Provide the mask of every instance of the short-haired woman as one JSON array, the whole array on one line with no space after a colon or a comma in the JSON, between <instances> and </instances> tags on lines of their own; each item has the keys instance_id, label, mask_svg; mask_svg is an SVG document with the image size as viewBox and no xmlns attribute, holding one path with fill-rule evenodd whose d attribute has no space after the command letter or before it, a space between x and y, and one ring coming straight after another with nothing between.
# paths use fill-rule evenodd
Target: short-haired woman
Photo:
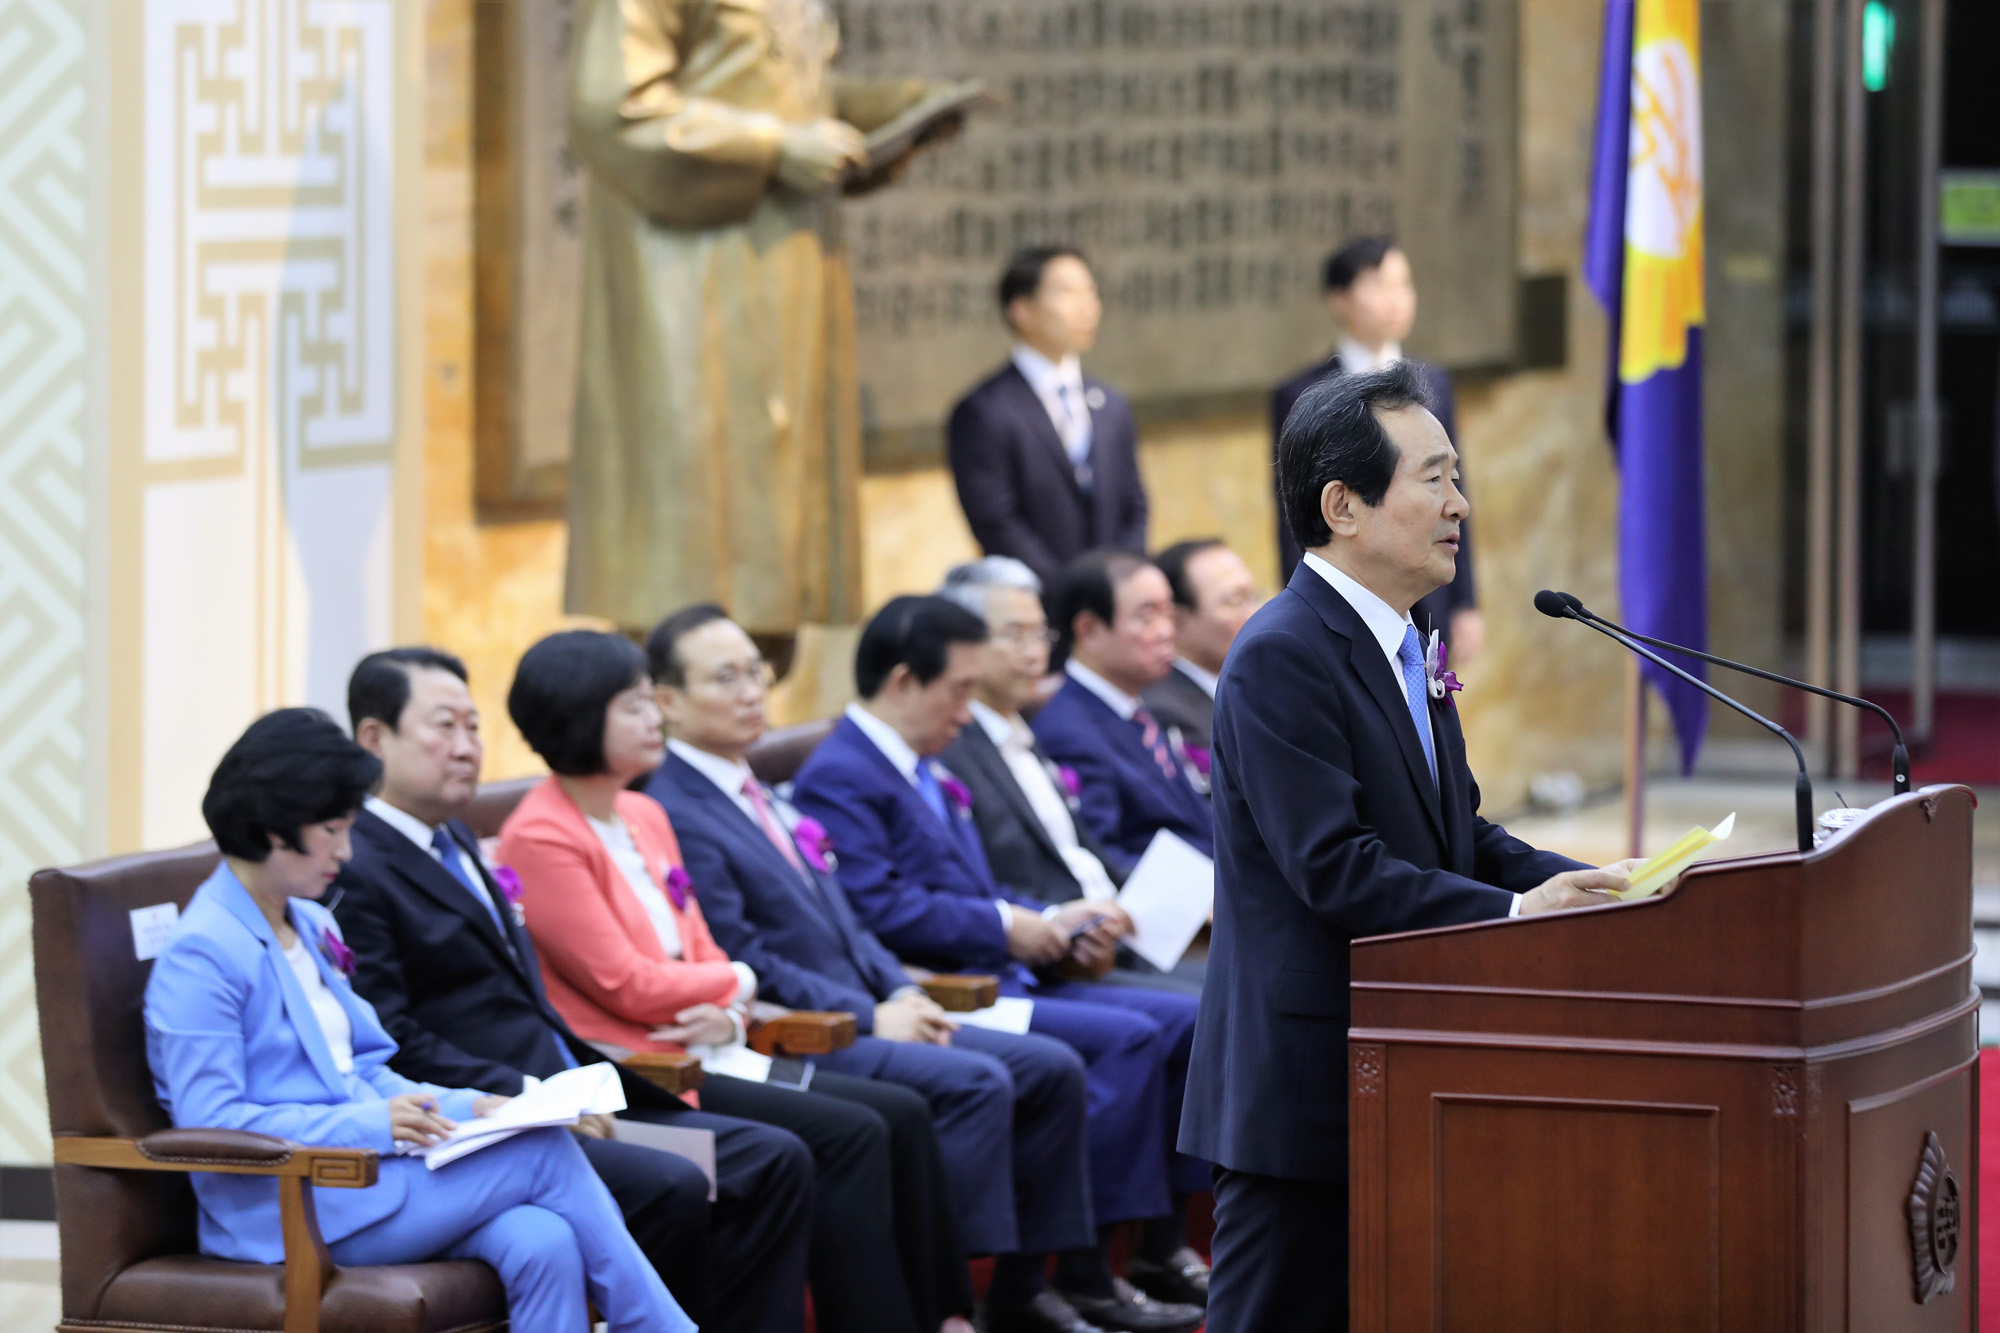
<instances>
[{"instance_id":1,"label":"short-haired woman","mask_svg":"<svg viewBox=\"0 0 2000 1333\"><path fill-rule=\"evenodd\" d=\"M662 720L642 648L617 634L579 630L556 633L533 645L520 661L507 701L510 717L553 774L526 795L502 828L498 857L519 874L524 912L550 1000L578 1036L610 1050L667 1050L732 1043L743 1034L744 1008L755 993L755 973L730 959L707 928L670 822L657 802L627 787L663 760ZM971 1312L971 1292L935 1129L923 1097L907 1088L818 1070L807 1093L709 1073L700 1095L705 1109L786 1128L804 1140L814 1155L818 1189L809 1267L817 1326L826 1333L885 1333L962 1326L955 1317ZM895 1219L893 1242L881 1219Z\"/></svg>"},{"instance_id":2,"label":"short-haired woman","mask_svg":"<svg viewBox=\"0 0 2000 1333\"><path fill-rule=\"evenodd\" d=\"M496 1270L506 1290L512 1328L586 1333L592 1302L613 1331L691 1333L694 1328L626 1231L615 1204L568 1132L555 1128L524 1132L431 1172L420 1158L391 1154L438 1142L463 1119L488 1113L506 1099L412 1082L388 1069L396 1046L347 981L353 962L330 913L316 903L349 857L349 830L357 809L380 775L380 764L319 710L292 707L260 717L228 750L211 779L202 810L224 859L194 896L154 966L144 999L148 1052L158 1097L175 1125L255 1131L316 1146L372 1149L384 1155L375 1186L315 1192L319 1226L336 1263L380 1266L444 1258L481 1259ZM214 1257L269 1265L283 1260L276 1182L253 1176L196 1174L201 1249Z\"/></svg>"}]
</instances>

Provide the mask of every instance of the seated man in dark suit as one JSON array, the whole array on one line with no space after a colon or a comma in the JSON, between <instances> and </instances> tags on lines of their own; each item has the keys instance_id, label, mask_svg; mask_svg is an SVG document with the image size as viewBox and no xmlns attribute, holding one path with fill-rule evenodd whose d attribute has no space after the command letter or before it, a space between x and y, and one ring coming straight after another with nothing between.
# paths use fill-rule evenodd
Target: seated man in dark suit
<instances>
[{"instance_id":1,"label":"seated man in dark suit","mask_svg":"<svg viewBox=\"0 0 2000 1333\"><path fill-rule=\"evenodd\" d=\"M1093 1206L1100 1227L1132 1219L1152 1219L1147 1254L1172 1254L1185 1230L1169 1199L1205 1188L1202 1164L1166 1152L1159 1126L1177 1119L1186 1038L1197 1003L1181 993L1039 978L1026 965L1043 966L1060 960L1103 913L1089 901L1052 906L994 879L980 843L966 787L935 758L968 722L987 632L984 621L941 597L892 599L864 628L857 652L856 683L861 697L798 773L794 801L827 830L838 857L837 878L862 922L907 963L951 971L999 971L1005 995L1032 1000L1030 1030L1064 1040L1084 1058L1090 1087L1089 1135ZM1110 1328L1194 1327L1201 1311L1188 1306L1152 1304L1122 1281L1065 1264L1056 1273L1061 1293L1091 1322Z\"/></svg>"},{"instance_id":2,"label":"seated man in dark suit","mask_svg":"<svg viewBox=\"0 0 2000 1333\"><path fill-rule=\"evenodd\" d=\"M971 705L974 720L940 756L948 768L971 789L973 817L994 878L1056 907L1081 899L1091 902L1122 937L1131 925L1115 898L1133 863L1102 845L1080 818L1080 788L1074 772L1058 766L1043 753L1021 711L1035 698L1047 666L1051 644L1037 579L1025 565L1006 557L987 557L952 569L938 593L984 618L991 636L982 655L979 690ZM1198 962L1166 975L1121 944L1114 969L1102 978L1114 984L1154 985L1199 995L1201 970Z\"/></svg>"},{"instance_id":3,"label":"seated man in dark suit","mask_svg":"<svg viewBox=\"0 0 2000 1333\"><path fill-rule=\"evenodd\" d=\"M1335 374L1365 372L1403 359L1402 344L1413 327L1418 300L1407 255L1386 237L1362 237L1347 242L1324 261L1322 287L1330 311L1342 330L1336 354L1294 376L1274 391L1269 409L1274 460L1284 421L1306 388ZM1483 622L1477 604L1469 523L1461 527L1461 546L1452 580L1423 597L1413 609L1413 619L1422 631L1441 630L1456 663L1462 666L1477 655L1483 642ZM1449 374L1443 368L1416 360L1411 363L1424 379L1435 416L1454 445L1458 446L1453 388ZM1280 586L1286 585L1300 559L1301 551L1285 519L1285 509L1280 499L1278 533Z\"/></svg>"},{"instance_id":4,"label":"seated man in dark suit","mask_svg":"<svg viewBox=\"0 0 2000 1333\"><path fill-rule=\"evenodd\" d=\"M1216 682L1227 653L1237 633L1261 603L1254 578L1242 558L1217 537L1178 542L1153 558L1169 584L1173 600L1176 654L1171 672L1143 692L1142 702L1165 727L1178 728L1205 776Z\"/></svg>"},{"instance_id":5,"label":"seated man in dark suit","mask_svg":"<svg viewBox=\"0 0 2000 1333\"><path fill-rule=\"evenodd\" d=\"M384 762L380 795L369 797L352 830L353 853L327 900L356 958L355 989L373 1004L398 1047L390 1065L405 1076L518 1094L526 1076L545 1077L604 1057L572 1033L546 999L533 944L458 818L476 794L482 752L478 717L458 658L423 647L371 654L355 669L348 692L352 721L361 744ZM703 1329L796 1333L802 1326L807 1251L813 1223L814 1167L805 1143L785 1129L695 1110L643 1079L626 1074L627 1118L714 1131L718 1198L710 1204L705 1174L688 1158L610 1138L608 1118L589 1117L580 1133L585 1154L612 1194L642 1250Z\"/></svg>"},{"instance_id":6,"label":"seated man in dark suit","mask_svg":"<svg viewBox=\"0 0 2000 1333\"><path fill-rule=\"evenodd\" d=\"M1136 458L1136 430L1126 401L1108 385L1082 374L1078 357L1093 346L1102 309L1093 275L1082 253L1067 246L1024 249L1010 261L999 283L999 306L1017 340L1009 363L966 395L954 408L948 422L949 462L970 529L986 553L1020 558L1047 582L1076 555L1096 547L1144 551L1149 508Z\"/></svg>"},{"instance_id":7,"label":"seated man in dark suit","mask_svg":"<svg viewBox=\"0 0 2000 1333\"><path fill-rule=\"evenodd\" d=\"M1082 816L1100 842L1135 863L1159 831L1170 831L1204 854L1212 854L1213 839L1203 755L1189 752L1184 736L1152 715L1139 696L1169 674L1175 653L1171 590L1161 570L1142 556L1100 551L1083 555L1066 570L1049 598L1051 619L1068 650L1064 684L1032 720L1035 735L1050 758L1075 770L1079 780Z\"/></svg>"},{"instance_id":8,"label":"seated man in dark suit","mask_svg":"<svg viewBox=\"0 0 2000 1333\"><path fill-rule=\"evenodd\" d=\"M1084 1067L1073 1049L1053 1038L960 1026L922 992L890 952L859 923L831 871L828 852L796 809L756 779L745 758L766 730L769 669L753 640L716 605L687 607L662 621L648 640L649 667L670 735L668 756L644 789L668 811L709 929L728 954L756 971L760 996L791 1008L852 1011L863 1034L851 1048L810 1059L842 1073L900 1083L923 1094L930 1103L958 1202L963 1243L971 1253L999 1255L984 1320L988 1330L1046 1329L1043 1271L1050 1252L1084 1249L1095 1260L1096 1235L1089 1204Z\"/></svg>"},{"instance_id":9,"label":"seated man in dark suit","mask_svg":"<svg viewBox=\"0 0 2000 1333\"><path fill-rule=\"evenodd\" d=\"M1245 626L1223 670L1214 721L1214 804L1218 849L1213 938L1183 1145L1218 1162L1211 1333L1346 1328L1348 1321L1348 1034L1350 1023L1350 945L1353 939L1607 902L1600 891L1624 886L1627 863L1600 871L1526 845L1482 818L1451 687L1428 660L1409 608L1451 578L1468 504L1455 484L1456 460L1415 367L1399 363L1372 373L1342 376L1307 390L1284 427L1279 466L1286 518L1308 552L1287 587ZM1301 1262L1314 1264L1314 1282L1296 1280Z\"/></svg>"}]
</instances>

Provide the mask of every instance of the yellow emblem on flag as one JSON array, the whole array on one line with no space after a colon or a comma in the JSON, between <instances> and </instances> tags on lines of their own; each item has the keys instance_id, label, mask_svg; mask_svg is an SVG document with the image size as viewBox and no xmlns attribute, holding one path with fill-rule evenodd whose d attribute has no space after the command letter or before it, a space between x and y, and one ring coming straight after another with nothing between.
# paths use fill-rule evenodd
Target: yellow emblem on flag
<instances>
[{"instance_id":1,"label":"yellow emblem on flag","mask_svg":"<svg viewBox=\"0 0 2000 1333\"><path fill-rule=\"evenodd\" d=\"M1659 371L1677 368L1686 361L1688 329L1704 324L1703 198L1698 0L1637 0L1635 20L1625 227L1626 259L1624 269L1619 378L1637 384Z\"/></svg>"}]
</instances>

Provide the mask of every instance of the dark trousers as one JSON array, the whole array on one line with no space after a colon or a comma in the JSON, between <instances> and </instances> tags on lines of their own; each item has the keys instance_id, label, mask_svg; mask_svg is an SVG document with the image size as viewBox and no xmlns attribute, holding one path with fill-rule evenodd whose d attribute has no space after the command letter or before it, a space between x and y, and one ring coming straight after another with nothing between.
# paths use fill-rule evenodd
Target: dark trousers
<instances>
[{"instance_id":1,"label":"dark trousers","mask_svg":"<svg viewBox=\"0 0 2000 1333\"><path fill-rule=\"evenodd\" d=\"M622 1118L714 1132L718 1197L710 1204L706 1177L692 1161L669 1153L615 1140L582 1139L585 1155L611 1193L634 1240L690 1316L711 1333L799 1333L803 1325L803 1293L813 1220L814 1162L804 1142L786 1130L706 1111L634 1108Z\"/></svg>"},{"instance_id":2,"label":"dark trousers","mask_svg":"<svg viewBox=\"0 0 2000 1333\"><path fill-rule=\"evenodd\" d=\"M1050 1038L964 1026L946 1047L861 1037L852 1048L812 1058L819 1068L907 1087L926 1098L953 1185L963 1243L972 1254L1047 1253L1095 1244L1088 1189L1085 1073L1081 1060L1068 1045Z\"/></svg>"},{"instance_id":3,"label":"dark trousers","mask_svg":"<svg viewBox=\"0 0 2000 1333\"><path fill-rule=\"evenodd\" d=\"M1348 1327L1348 1195L1345 1171L1337 1181L1302 1181L1217 1168L1214 1173L1215 1225L1206 1333L1343 1333Z\"/></svg>"},{"instance_id":4,"label":"dark trousers","mask_svg":"<svg viewBox=\"0 0 2000 1333\"><path fill-rule=\"evenodd\" d=\"M948 1314L970 1312L972 1293L935 1131L924 1099L908 1089L816 1070L810 1092L717 1076L707 1078L700 1093L705 1109L787 1129L806 1142L816 1167L817 1203L808 1268L817 1326L827 1333L930 1333Z\"/></svg>"}]
</instances>

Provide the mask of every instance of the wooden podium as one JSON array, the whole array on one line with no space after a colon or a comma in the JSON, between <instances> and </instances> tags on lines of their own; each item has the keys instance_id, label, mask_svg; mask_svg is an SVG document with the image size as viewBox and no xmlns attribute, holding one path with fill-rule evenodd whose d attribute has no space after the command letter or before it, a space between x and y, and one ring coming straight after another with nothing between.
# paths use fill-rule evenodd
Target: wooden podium
<instances>
[{"instance_id":1,"label":"wooden podium","mask_svg":"<svg viewBox=\"0 0 2000 1333\"><path fill-rule=\"evenodd\" d=\"M1581 1333L1971 1330L1977 1321L1977 1006L1970 925L1972 792L1941 785L1892 799L1816 850L1701 864L1664 897L1560 914L1356 941L1350 1043L1352 1328L1356 1332Z\"/></svg>"}]
</instances>

